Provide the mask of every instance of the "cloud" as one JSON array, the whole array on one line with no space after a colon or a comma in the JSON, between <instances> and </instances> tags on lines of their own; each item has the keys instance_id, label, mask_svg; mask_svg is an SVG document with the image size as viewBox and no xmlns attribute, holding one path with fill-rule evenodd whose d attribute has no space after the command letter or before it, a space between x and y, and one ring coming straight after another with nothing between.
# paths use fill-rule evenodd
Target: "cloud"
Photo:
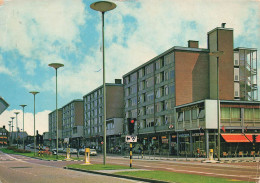
<instances>
[{"instance_id":1,"label":"cloud","mask_svg":"<svg viewBox=\"0 0 260 183\"><path fill-rule=\"evenodd\" d=\"M3 61L3 57L0 55L0 73L5 74L11 76L12 74L11 70L8 69L5 65Z\"/></svg>"},{"instance_id":2,"label":"cloud","mask_svg":"<svg viewBox=\"0 0 260 183\"><path fill-rule=\"evenodd\" d=\"M12 121L10 117L15 117L17 116L13 113L15 112L19 112L17 119L18 121L18 125L19 129L22 129L23 127L23 111L19 109L17 110L7 110L3 112L0 116L0 121L3 126L4 124L6 128L9 132L9 121ZM35 114L35 127L39 132L41 134L44 132L48 131L48 114L52 111L46 110L45 111L39 112ZM29 113L25 112L24 117L24 128L26 132L30 135L33 135L34 133L34 117L33 113ZM13 129L15 132L16 130L16 117L13 121L14 128ZM26 112L26 107L25 110Z\"/></svg>"}]
</instances>

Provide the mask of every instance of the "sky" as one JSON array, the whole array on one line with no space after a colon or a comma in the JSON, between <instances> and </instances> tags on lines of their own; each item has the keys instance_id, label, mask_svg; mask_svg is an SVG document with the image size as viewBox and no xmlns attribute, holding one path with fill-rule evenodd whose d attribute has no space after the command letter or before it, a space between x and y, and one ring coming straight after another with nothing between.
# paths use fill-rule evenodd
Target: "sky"
<instances>
[{"instance_id":1,"label":"sky","mask_svg":"<svg viewBox=\"0 0 260 183\"><path fill-rule=\"evenodd\" d=\"M89 5L96 1L88 0L0 0L0 94L10 105L8 109L0 115L0 126L5 125L8 129L8 121L12 121L10 117L16 117L14 112L20 112L17 119L19 128L23 128L22 124L23 116L21 104L26 104L25 111L25 129L31 136L33 132L33 114L34 99L30 91L40 91L36 96L36 129L41 133L48 131L48 114L56 108L55 70L47 65L51 63L61 63L65 66L58 69L58 108L62 107L74 99L80 99L89 92L102 85L102 58L101 13L91 9ZM170 48L174 46L182 46L187 47L187 40L199 40L199 48L207 48L207 32L221 25L224 21L227 28L234 28L234 48L239 47L260 48L260 22L259 17L260 1L256 0L138 0L109 0L117 4L116 9L105 13L106 82L113 83L115 79L121 79L124 74L128 72ZM257 72L260 73L260 67Z\"/></svg>"}]
</instances>

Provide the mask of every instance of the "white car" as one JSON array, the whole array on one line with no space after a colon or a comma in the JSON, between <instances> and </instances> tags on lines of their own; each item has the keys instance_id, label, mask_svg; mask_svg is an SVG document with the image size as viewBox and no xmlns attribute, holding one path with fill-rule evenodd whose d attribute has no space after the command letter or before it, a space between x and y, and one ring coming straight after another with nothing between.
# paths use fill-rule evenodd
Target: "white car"
<instances>
[{"instance_id":1,"label":"white car","mask_svg":"<svg viewBox=\"0 0 260 183\"><path fill-rule=\"evenodd\" d=\"M77 149L73 148L70 148L70 153L73 154L77 154Z\"/></svg>"},{"instance_id":2,"label":"white car","mask_svg":"<svg viewBox=\"0 0 260 183\"><path fill-rule=\"evenodd\" d=\"M90 149L90 155L96 156L97 155L97 151L94 149Z\"/></svg>"}]
</instances>

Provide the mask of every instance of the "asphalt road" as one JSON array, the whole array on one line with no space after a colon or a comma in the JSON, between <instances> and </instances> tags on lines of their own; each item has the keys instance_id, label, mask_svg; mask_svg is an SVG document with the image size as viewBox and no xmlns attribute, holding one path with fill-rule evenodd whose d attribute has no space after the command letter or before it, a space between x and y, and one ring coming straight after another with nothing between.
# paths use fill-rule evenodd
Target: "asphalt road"
<instances>
[{"instance_id":1,"label":"asphalt road","mask_svg":"<svg viewBox=\"0 0 260 183\"><path fill-rule=\"evenodd\" d=\"M48 182L53 183L82 183L86 182L97 183L109 182L118 183L127 182L125 183L132 182L137 182L134 181L123 179L104 176L82 172L75 171L63 169L66 164L74 163L76 162L57 162L43 161L35 159L28 158L23 156L14 155L10 155L4 154L0 151L0 183L48 183ZM81 161L77 163L82 163Z\"/></svg>"},{"instance_id":2,"label":"asphalt road","mask_svg":"<svg viewBox=\"0 0 260 183\"><path fill-rule=\"evenodd\" d=\"M64 182L62 183L71 182L69 183L79 182L137 182L134 181L109 177L67 170L63 169L63 167L69 164L75 164L77 163L82 164L82 162L50 161L44 161L25 157L17 155L7 155L0 152L0 183L11 182ZM171 172L175 172L189 174L195 174L205 176L219 177L238 180L258 182L260 179L260 164L256 162L234 163L215 164L209 163L179 161L163 160L147 160L133 159L133 167L142 169L153 170L159 170ZM116 164L129 166L129 159L118 156L108 156L106 162L109 164ZM91 156L91 163L103 163L103 156L100 155L96 157Z\"/></svg>"}]
</instances>

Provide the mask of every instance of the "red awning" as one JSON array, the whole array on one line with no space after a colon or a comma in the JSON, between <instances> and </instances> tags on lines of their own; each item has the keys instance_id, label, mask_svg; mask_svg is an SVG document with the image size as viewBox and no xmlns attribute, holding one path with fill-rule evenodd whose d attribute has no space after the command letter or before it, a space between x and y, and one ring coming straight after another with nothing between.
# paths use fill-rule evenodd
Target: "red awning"
<instances>
[{"instance_id":1,"label":"red awning","mask_svg":"<svg viewBox=\"0 0 260 183\"><path fill-rule=\"evenodd\" d=\"M244 134L221 134L225 141L228 142L232 142L230 143L234 142L236 143L239 142L250 142L245 136Z\"/></svg>"},{"instance_id":2,"label":"red awning","mask_svg":"<svg viewBox=\"0 0 260 183\"><path fill-rule=\"evenodd\" d=\"M253 142L253 137L251 136L256 135L256 142L260 142L260 135L258 134L245 134L245 136L250 140L248 141Z\"/></svg>"},{"instance_id":3,"label":"red awning","mask_svg":"<svg viewBox=\"0 0 260 183\"><path fill-rule=\"evenodd\" d=\"M236 143L241 142L251 142L251 143L253 142L253 138L252 135L256 135L256 141L257 143L260 142L260 134L221 134L224 139L227 142L231 142L232 144L232 142Z\"/></svg>"}]
</instances>

